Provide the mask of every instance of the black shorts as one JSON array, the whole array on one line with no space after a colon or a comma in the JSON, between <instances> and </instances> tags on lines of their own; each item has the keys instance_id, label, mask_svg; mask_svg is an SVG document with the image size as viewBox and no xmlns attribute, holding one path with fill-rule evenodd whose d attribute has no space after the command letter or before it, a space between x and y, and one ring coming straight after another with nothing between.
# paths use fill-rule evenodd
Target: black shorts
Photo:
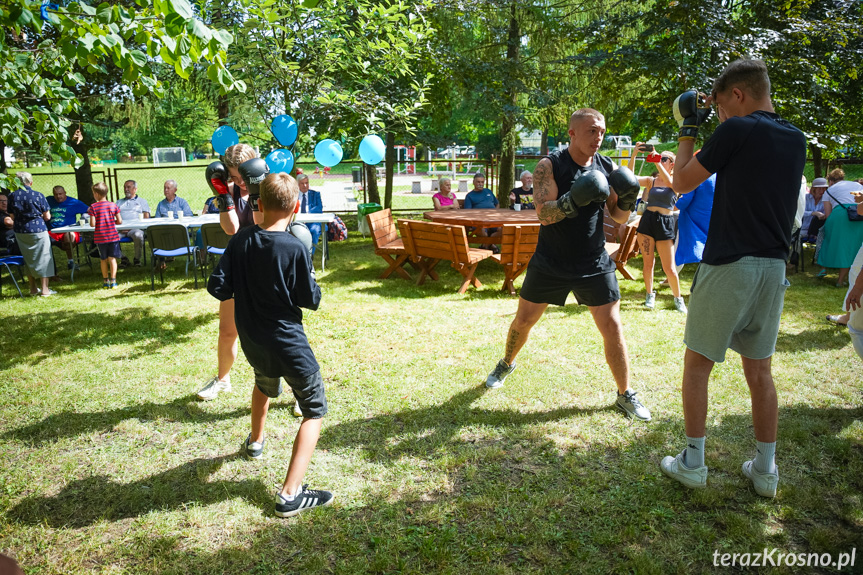
<instances>
[{"instance_id":1,"label":"black shorts","mask_svg":"<svg viewBox=\"0 0 863 575\"><path fill-rule=\"evenodd\" d=\"M121 253L119 242L110 242L108 243L96 244L100 255L100 260L105 260L109 258L122 258L122 251Z\"/></svg>"},{"instance_id":2,"label":"black shorts","mask_svg":"<svg viewBox=\"0 0 863 575\"><path fill-rule=\"evenodd\" d=\"M327 412L327 404L323 382L320 370L306 377L296 376L286 376L282 378L274 378L266 376L254 369L256 387L266 396L272 398L278 397L283 391L281 379L285 380L291 389L304 416L313 419L322 418Z\"/></svg>"},{"instance_id":3,"label":"black shorts","mask_svg":"<svg viewBox=\"0 0 863 575\"><path fill-rule=\"evenodd\" d=\"M636 232L652 237L655 241L674 240L677 234L677 220L673 214L666 215L654 211L646 210L642 216Z\"/></svg>"},{"instance_id":4,"label":"black shorts","mask_svg":"<svg viewBox=\"0 0 863 575\"><path fill-rule=\"evenodd\" d=\"M570 291L575 295L578 303L590 307L595 307L618 301L620 297L619 287L615 272L611 272L582 278L561 277L537 271L533 268L528 266L519 296L532 303L564 305Z\"/></svg>"}]
</instances>

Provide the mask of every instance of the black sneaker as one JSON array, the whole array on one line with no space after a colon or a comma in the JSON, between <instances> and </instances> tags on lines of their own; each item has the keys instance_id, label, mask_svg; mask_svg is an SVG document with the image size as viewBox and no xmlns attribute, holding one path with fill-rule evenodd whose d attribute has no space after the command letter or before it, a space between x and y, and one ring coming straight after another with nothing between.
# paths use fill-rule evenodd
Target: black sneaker
<instances>
[{"instance_id":1,"label":"black sneaker","mask_svg":"<svg viewBox=\"0 0 863 575\"><path fill-rule=\"evenodd\" d=\"M135 260L134 258L133 265L135 267L141 267L142 265L141 261L140 260L136 258Z\"/></svg>"},{"instance_id":2,"label":"black sneaker","mask_svg":"<svg viewBox=\"0 0 863 575\"><path fill-rule=\"evenodd\" d=\"M265 443L265 439L259 443L250 441L251 435L250 433L249 435L242 445L242 449L246 457L250 459L258 459L262 458Z\"/></svg>"},{"instance_id":3,"label":"black sneaker","mask_svg":"<svg viewBox=\"0 0 863 575\"><path fill-rule=\"evenodd\" d=\"M326 506L331 504L334 498L331 492L320 490L309 490L307 485L303 485L300 493L291 501L285 499L281 492L277 492L276 497L275 514L280 517L290 517L319 506Z\"/></svg>"}]
</instances>

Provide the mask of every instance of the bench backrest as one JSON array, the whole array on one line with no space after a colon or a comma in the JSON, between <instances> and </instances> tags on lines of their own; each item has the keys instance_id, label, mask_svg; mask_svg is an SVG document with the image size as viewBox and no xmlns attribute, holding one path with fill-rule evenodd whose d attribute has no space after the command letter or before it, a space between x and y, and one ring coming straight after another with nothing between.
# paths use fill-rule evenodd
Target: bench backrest
<instances>
[{"instance_id":1,"label":"bench backrest","mask_svg":"<svg viewBox=\"0 0 863 575\"><path fill-rule=\"evenodd\" d=\"M500 247L500 263L504 265L513 264L527 264L535 251L538 239L539 232L541 224L531 224L504 225L502 229L502 237Z\"/></svg>"},{"instance_id":2,"label":"bench backrest","mask_svg":"<svg viewBox=\"0 0 863 575\"><path fill-rule=\"evenodd\" d=\"M426 257L447 260L454 262L469 262L469 249L465 229L461 226L453 226L444 224L414 220L399 220L398 223L406 249L412 255L419 257Z\"/></svg>"},{"instance_id":3,"label":"bench backrest","mask_svg":"<svg viewBox=\"0 0 863 575\"><path fill-rule=\"evenodd\" d=\"M375 248L379 248L399 238L398 233L392 217L390 209L383 209L366 215L367 221Z\"/></svg>"}]
</instances>

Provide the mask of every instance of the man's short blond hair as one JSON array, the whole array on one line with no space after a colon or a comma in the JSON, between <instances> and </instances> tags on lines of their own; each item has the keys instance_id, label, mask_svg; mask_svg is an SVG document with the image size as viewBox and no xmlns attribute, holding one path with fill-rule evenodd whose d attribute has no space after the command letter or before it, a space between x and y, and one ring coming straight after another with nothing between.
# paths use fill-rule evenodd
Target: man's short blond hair
<instances>
[{"instance_id":1,"label":"man's short blond hair","mask_svg":"<svg viewBox=\"0 0 863 575\"><path fill-rule=\"evenodd\" d=\"M260 187L260 197L259 202L263 204L265 210L292 212L295 208L299 192L298 184L295 178L285 173L271 173L266 176Z\"/></svg>"},{"instance_id":2,"label":"man's short blond hair","mask_svg":"<svg viewBox=\"0 0 863 575\"><path fill-rule=\"evenodd\" d=\"M229 147L224 154L224 163L227 168L237 168L245 161L259 157L255 149L248 145L240 143Z\"/></svg>"},{"instance_id":3,"label":"man's short blond hair","mask_svg":"<svg viewBox=\"0 0 863 575\"><path fill-rule=\"evenodd\" d=\"M603 114L596 110L591 108L582 108L575 111L571 116L569 123L569 129L573 129L576 123L581 120L587 118L594 118L603 122L606 122Z\"/></svg>"},{"instance_id":4,"label":"man's short blond hair","mask_svg":"<svg viewBox=\"0 0 863 575\"><path fill-rule=\"evenodd\" d=\"M94 195L98 195L105 198L108 194L108 190L107 186L104 182L100 182L93 185L92 190Z\"/></svg>"}]
</instances>

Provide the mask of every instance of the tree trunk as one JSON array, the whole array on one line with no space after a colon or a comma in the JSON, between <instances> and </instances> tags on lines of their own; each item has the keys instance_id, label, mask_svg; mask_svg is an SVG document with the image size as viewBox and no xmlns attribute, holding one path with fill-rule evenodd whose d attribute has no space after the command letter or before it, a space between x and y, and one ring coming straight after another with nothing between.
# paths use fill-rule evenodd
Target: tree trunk
<instances>
[{"instance_id":1,"label":"tree trunk","mask_svg":"<svg viewBox=\"0 0 863 575\"><path fill-rule=\"evenodd\" d=\"M386 176L384 206L386 208L391 208L392 204L394 168L396 163L395 142L395 136L393 132L387 132L385 141L386 149L385 155L386 161Z\"/></svg>"},{"instance_id":2,"label":"tree trunk","mask_svg":"<svg viewBox=\"0 0 863 575\"><path fill-rule=\"evenodd\" d=\"M502 147L500 159L497 197L502 208L509 207L509 194L515 183L515 152L517 141L516 123L517 93L514 78L509 78L507 90L507 99L508 105L503 115L501 133ZM507 44L507 60L512 70L516 70L518 65L520 38L519 24L516 17L514 2L510 7L511 16Z\"/></svg>"},{"instance_id":3,"label":"tree trunk","mask_svg":"<svg viewBox=\"0 0 863 575\"><path fill-rule=\"evenodd\" d=\"M5 160L5 154L6 146L4 141L0 138L0 173L7 174L8 167ZM0 192L7 194L11 191L6 188L0 188Z\"/></svg>"},{"instance_id":4,"label":"tree trunk","mask_svg":"<svg viewBox=\"0 0 863 575\"><path fill-rule=\"evenodd\" d=\"M88 205L92 204L94 201L92 190L93 183L92 170L88 154L88 144L85 138L80 140L80 142L76 142L73 136L78 128L74 126L70 126L69 131L71 146L76 153L81 155L83 159L83 163L79 168L75 168L73 161L73 169L75 173L76 186L78 199Z\"/></svg>"},{"instance_id":5,"label":"tree trunk","mask_svg":"<svg viewBox=\"0 0 863 575\"><path fill-rule=\"evenodd\" d=\"M813 144L810 144L810 150L813 161L814 178L823 177L824 171L823 166L822 153L821 148Z\"/></svg>"},{"instance_id":6,"label":"tree trunk","mask_svg":"<svg viewBox=\"0 0 863 575\"><path fill-rule=\"evenodd\" d=\"M548 125L544 126L542 131L540 153L543 157L548 155Z\"/></svg>"},{"instance_id":7,"label":"tree trunk","mask_svg":"<svg viewBox=\"0 0 863 575\"><path fill-rule=\"evenodd\" d=\"M381 204L378 185L377 184L377 173L376 166L367 164L364 163L366 186L366 192L368 200L371 203Z\"/></svg>"}]
</instances>

